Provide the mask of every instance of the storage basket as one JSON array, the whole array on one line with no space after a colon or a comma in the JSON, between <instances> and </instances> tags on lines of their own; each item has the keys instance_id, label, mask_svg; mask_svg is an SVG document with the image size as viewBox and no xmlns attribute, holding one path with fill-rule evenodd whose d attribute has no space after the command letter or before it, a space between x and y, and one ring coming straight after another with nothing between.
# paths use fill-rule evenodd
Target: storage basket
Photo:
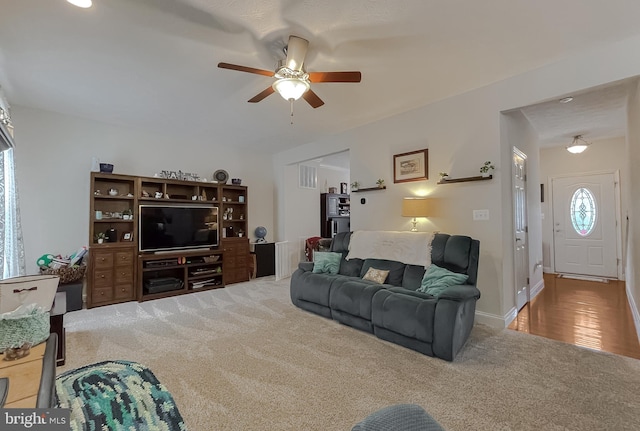
<instances>
[{"instance_id":1,"label":"storage basket","mask_svg":"<svg viewBox=\"0 0 640 431\"><path fill-rule=\"evenodd\" d=\"M12 313L5 313L0 316L0 352L10 348L16 348L21 346L25 343L29 343L32 347L44 341L49 337L50 331L50 312L44 312L37 308L33 308L29 313L20 317L12 317Z\"/></svg>"},{"instance_id":2,"label":"storage basket","mask_svg":"<svg viewBox=\"0 0 640 431\"><path fill-rule=\"evenodd\" d=\"M32 276L24 276L0 280L0 313L5 313L15 311L20 305L35 304L46 312L51 309L60 278L56 275L34 275Z\"/></svg>"},{"instance_id":3,"label":"storage basket","mask_svg":"<svg viewBox=\"0 0 640 431\"><path fill-rule=\"evenodd\" d=\"M60 284L66 284L74 282L83 278L85 274L86 270L86 265L76 265L74 266L68 266L61 268L57 269L47 268L40 268L40 273L43 275L54 275L60 277Z\"/></svg>"}]
</instances>

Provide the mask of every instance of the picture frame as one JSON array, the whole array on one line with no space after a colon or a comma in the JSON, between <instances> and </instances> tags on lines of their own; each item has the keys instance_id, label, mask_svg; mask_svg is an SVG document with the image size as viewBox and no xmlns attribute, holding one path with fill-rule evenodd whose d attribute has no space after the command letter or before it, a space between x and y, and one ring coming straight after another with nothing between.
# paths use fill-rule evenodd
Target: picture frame
<instances>
[{"instance_id":1,"label":"picture frame","mask_svg":"<svg viewBox=\"0 0 640 431\"><path fill-rule=\"evenodd\" d=\"M428 149L422 149L420 150L394 155L394 183L428 180Z\"/></svg>"},{"instance_id":2,"label":"picture frame","mask_svg":"<svg viewBox=\"0 0 640 431\"><path fill-rule=\"evenodd\" d=\"M122 241L133 241L133 232L124 232L122 236Z\"/></svg>"}]
</instances>

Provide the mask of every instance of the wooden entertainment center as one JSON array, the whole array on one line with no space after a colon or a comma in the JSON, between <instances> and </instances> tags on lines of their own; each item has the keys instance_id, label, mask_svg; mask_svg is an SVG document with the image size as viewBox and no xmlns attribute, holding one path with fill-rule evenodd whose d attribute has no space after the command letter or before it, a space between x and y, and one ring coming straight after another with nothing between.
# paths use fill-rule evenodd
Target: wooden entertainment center
<instances>
[{"instance_id":1,"label":"wooden entertainment center","mask_svg":"<svg viewBox=\"0 0 640 431\"><path fill-rule=\"evenodd\" d=\"M87 308L135 300L142 301L224 287L228 284L249 280L249 240L247 236L248 199L246 186L222 184L213 182L190 181L92 172L90 185L90 214L89 233L91 241L87 279ZM156 252L140 252L138 238L140 231L140 205L172 204L186 207L211 204L218 208L217 228L219 247ZM98 234L105 234L106 238L98 244Z\"/></svg>"}]
</instances>

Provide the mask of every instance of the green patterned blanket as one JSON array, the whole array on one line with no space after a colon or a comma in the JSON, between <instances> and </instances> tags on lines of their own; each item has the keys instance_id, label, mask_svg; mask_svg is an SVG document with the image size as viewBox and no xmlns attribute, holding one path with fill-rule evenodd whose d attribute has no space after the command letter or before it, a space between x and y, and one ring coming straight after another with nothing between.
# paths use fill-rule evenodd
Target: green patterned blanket
<instances>
[{"instance_id":1,"label":"green patterned blanket","mask_svg":"<svg viewBox=\"0 0 640 431\"><path fill-rule=\"evenodd\" d=\"M119 431L123 430L162 431L186 431L187 429L171 395L149 369L138 363L125 361L105 361L66 372L56 377L56 389L57 407L71 409L71 430L76 431L84 430Z\"/></svg>"}]
</instances>

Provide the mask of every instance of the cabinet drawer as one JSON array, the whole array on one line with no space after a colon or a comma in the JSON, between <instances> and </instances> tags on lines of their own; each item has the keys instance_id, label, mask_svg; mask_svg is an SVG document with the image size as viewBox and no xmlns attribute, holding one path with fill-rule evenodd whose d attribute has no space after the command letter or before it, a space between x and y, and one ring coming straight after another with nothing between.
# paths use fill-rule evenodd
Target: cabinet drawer
<instances>
[{"instance_id":1,"label":"cabinet drawer","mask_svg":"<svg viewBox=\"0 0 640 431\"><path fill-rule=\"evenodd\" d=\"M113 291L112 287L94 287L92 290L92 303L100 303L110 301L113 299Z\"/></svg>"},{"instance_id":2,"label":"cabinet drawer","mask_svg":"<svg viewBox=\"0 0 640 431\"><path fill-rule=\"evenodd\" d=\"M114 298L119 300L126 299L133 299L133 293L134 291L133 284L119 284L114 287Z\"/></svg>"},{"instance_id":3,"label":"cabinet drawer","mask_svg":"<svg viewBox=\"0 0 640 431\"><path fill-rule=\"evenodd\" d=\"M133 283L133 269L131 268L124 268L116 267L115 270L115 283L118 284L122 284Z\"/></svg>"},{"instance_id":4,"label":"cabinet drawer","mask_svg":"<svg viewBox=\"0 0 640 431\"><path fill-rule=\"evenodd\" d=\"M6 402L9 404L32 396L37 395L41 376L42 364L42 358L38 359L16 365L0 371L0 377L7 377L10 379L9 390Z\"/></svg>"},{"instance_id":5,"label":"cabinet drawer","mask_svg":"<svg viewBox=\"0 0 640 431\"><path fill-rule=\"evenodd\" d=\"M115 265L117 266L121 266L127 265L132 266L134 262L134 254L130 251L123 251L121 252L116 252L115 255Z\"/></svg>"},{"instance_id":6,"label":"cabinet drawer","mask_svg":"<svg viewBox=\"0 0 640 431\"><path fill-rule=\"evenodd\" d=\"M99 252L95 254L94 261L95 269L110 268L113 266L113 253L107 252Z\"/></svg>"},{"instance_id":7,"label":"cabinet drawer","mask_svg":"<svg viewBox=\"0 0 640 431\"><path fill-rule=\"evenodd\" d=\"M99 270L95 271L93 280L93 284L95 288L106 287L110 287L113 283L113 271L110 269L106 270Z\"/></svg>"}]
</instances>

